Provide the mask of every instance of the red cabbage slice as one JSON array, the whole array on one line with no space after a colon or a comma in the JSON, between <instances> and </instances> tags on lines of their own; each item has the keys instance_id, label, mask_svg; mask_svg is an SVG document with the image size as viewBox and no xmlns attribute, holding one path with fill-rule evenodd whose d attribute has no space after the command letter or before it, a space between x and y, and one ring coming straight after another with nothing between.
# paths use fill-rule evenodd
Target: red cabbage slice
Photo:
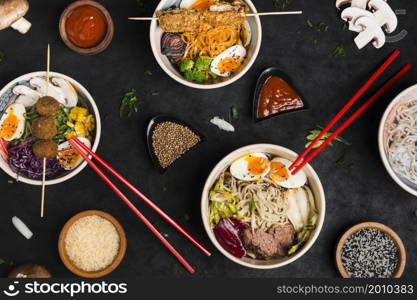
<instances>
[{"instance_id":1,"label":"red cabbage slice","mask_svg":"<svg viewBox=\"0 0 417 300\"><path fill-rule=\"evenodd\" d=\"M213 229L213 231L217 240L224 249L237 258L241 258L246 255L246 251L244 247L240 238L241 231L246 228L246 225L236 219L232 218L222 218L219 222Z\"/></svg>"}]
</instances>

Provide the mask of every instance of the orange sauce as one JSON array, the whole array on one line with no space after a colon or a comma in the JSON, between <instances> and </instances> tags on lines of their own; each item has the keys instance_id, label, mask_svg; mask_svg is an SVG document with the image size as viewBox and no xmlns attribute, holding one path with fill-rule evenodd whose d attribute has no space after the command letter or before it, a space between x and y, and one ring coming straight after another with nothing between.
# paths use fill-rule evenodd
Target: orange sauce
<instances>
[{"instance_id":1,"label":"orange sauce","mask_svg":"<svg viewBox=\"0 0 417 300\"><path fill-rule=\"evenodd\" d=\"M248 170L251 174L255 175L259 175L263 174L268 167L268 160L263 157L249 156L246 159L246 160L248 164Z\"/></svg>"},{"instance_id":2,"label":"orange sauce","mask_svg":"<svg viewBox=\"0 0 417 300\"><path fill-rule=\"evenodd\" d=\"M90 48L95 46L99 44L104 38L107 32L107 24L106 20L104 16L99 10L94 7L87 5L81 6L75 9L67 19L65 27L66 32L71 42L77 46L83 48Z\"/></svg>"},{"instance_id":3,"label":"orange sauce","mask_svg":"<svg viewBox=\"0 0 417 300\"><path fill-rule=\"evenodd\" d=\"M200 10L208 10L210 6L216 3L218 1L214 0L196 0L190 8Z\"/></svg>"}]
</instances>

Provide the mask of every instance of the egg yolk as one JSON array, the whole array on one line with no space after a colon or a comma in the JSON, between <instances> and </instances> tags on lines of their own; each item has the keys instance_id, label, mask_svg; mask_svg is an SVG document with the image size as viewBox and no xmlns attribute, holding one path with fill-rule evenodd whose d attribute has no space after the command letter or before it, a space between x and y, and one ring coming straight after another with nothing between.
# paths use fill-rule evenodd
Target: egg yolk
<instances>
[{"instance_id":1,"label":"egg yolk","mask_svg":"<svg viewBox=\"0 0 417 300\"><path fill-rule=\"evenodd\" d=\"M269 162L268 159L264 158L265 157L248 156L245 160L247 161L248 165L248 170L251 174L259 176L260 175L261 175L267 170Z\"/></svg>"},{"instance_id":2,"label":"egg yolk","mask_svg":"<svg viewBox=\"0 0 417 300\"><path fill-rule=\"evenodd\" d=\"M218 1L214 0L196 0L191 6L190 8L200 10L208 10L210 6L216 3Z\"/></svg>"},{"instance_id":3,"label":"egg yolk","mask_svg":"<svg viewBox=\"0 0 417 300\"><path fill-rule=\"evenodd\" d=\"M269 174L269 175L273 180L277 182L281 182L286 180L289 178L289 174L287 169L285 165L283 163L279 162L271 162L271 168Z\"/></svg>"},{"instance_id":4,"label":"egg yolk","mask_svg":"<svg viewBox=\"0 0 417 300\"><path fill-rule=\"evenodd\" d=\"M73 168L77 162L80 156L76 150L71 147L68 147L68 148L61 150L58 154L58 158L61 164L67 168Z\"/></svg>"},{"instance_id":5,"label":"egg yolk","mask_svg":"<svg viewBox=\"0 0 417 300\"><path fill-rule=\"evenodd\" d=\"M221 59L217 66L217 69L222 73L226 73L231 72L240 67L241 61L240 59L236 59L232 57L226 57L222 59Z\"/></svg>"},{"instance_id":6,"label":"egg yolk","mask_svg":"<svg viewBox=\"0 0 417 300\"><path fill-rule=\"evenodd\" d=\"M17 129L19 121L17 117L14 113L12 109L8 112L8 115L4 120L1 126L0 131L0 138L11 139L15 133Z\"/></svg>"}]
</instances>

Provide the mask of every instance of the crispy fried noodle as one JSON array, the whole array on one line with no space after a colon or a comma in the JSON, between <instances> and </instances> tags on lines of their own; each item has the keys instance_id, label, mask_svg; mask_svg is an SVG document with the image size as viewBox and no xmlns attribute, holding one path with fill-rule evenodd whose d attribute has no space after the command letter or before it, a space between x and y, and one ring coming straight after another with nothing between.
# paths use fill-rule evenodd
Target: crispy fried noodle
<instances>
[{"instance_id":1,"label":"crispy fried noodle","mask_svg":"<svg viewBox=\"0 0 417 300\"><path fill-rule=\"evenodd\" d=\"M181 34L181 38L187 45L184 56L183 55L182 60L186 60L193 59L200 56L214 58L225 50L236 44L242 45L240 37L240 27L234 26L223 26L212 28L209 25L207 30L196 33L197 32L185 32Z\"/></svg>"}]
</instances>

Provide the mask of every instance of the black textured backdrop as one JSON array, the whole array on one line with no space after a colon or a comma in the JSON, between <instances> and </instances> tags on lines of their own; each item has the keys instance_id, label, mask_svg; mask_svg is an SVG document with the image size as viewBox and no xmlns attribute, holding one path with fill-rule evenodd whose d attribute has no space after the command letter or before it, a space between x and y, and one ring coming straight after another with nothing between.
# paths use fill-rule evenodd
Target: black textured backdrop
<instances>
[{"instance_id":1,"label":"black textured backdrop","mask_svg":"<svg viewBox=\"0 0 417 300\"><path fill-rule=\"evenodd\" d=\"M201 191L208 173L222 157L238 147L261 142L279 144L299 152L303 149L306 133L317 124L325 124L395 47L402 51L401 55L370 91L368 95L391 74L407 62L416 63L416 6L414 1L391 1L394 8L407 9L407 15L399 17L399 31L404 28L409 32L405 39L376 51L371 45L359 52L353 43L354 33L344 30L333 0L293 0L287 9L303 9L303 16L267 17L262 18L263 40L259 56L251 70L237 82L225 88L208 91L201 91L182 86L166 75L156 63L149 45L149 23L127 21L128 16L138 15L147 16L153 12L158 1L113 0L101 1L110 11L115 23L114 41L105 52L94 56L82 56L69 50L61 40L58 31L59 15L71 1L33 0L27 17L34 25L28 34L22 35L9 29L0 32L0 49L5 55L0 65L0 87L22 74L45 69L46 43L52 45L52 70L69 75L85 86L95 98L102 116L103 130L98 153L200 240L214 253L208 259L133 196L139 208L145 213L196 268L198 277L338 277L333 261L334 246L339 235L349 226L362 221L379 221L391 227L403 238L407 251L406 277L415 275L417 268L417 217L412 214L417 208L417 200L399 188L387 174L380 159L377 146L377 129L383 110L394 96L417 81L416 69L409 73L342 134L353 143L346 158L354 166L349 170L334 163L344 150L339 144L325 150L311 163L321 178L326 193L327 207L325 224L317 242L309 252L296 262L282 268L268 271L252 270L230 262L212 246L202 226L199 208ZM9 184L7 175L0 171L0 257L16 264L28 262L45 264L56 277L74 276L61 263L57 250L57 238L63 224L74 214L87 209L101 209L114 215L123 225L128 237L128 251L120 267L109 277L190 277L183 268L91 169L87 168L75 178L63 184L47 187L46 218L39 219L40 188L19 183ZM181 118L197 127L207 138L206 142L191 152L163 176L153 168L146 150L145 131L148 121L154 116L162 113ZM251 104L255 81L260 72L271 65L284 70L292 77L311 106L309 111L280 116L258 124L252 123ZM138 113L129 119L119 119L118 110L122 93L131 88L137 88L140 100ZM225 133L208 123L215 114L227 118L232 104L239 110L239 120L234 122L236 133ZM11 218L18 215L34 231L34 237L27 242L12 226ZM329 27L326 32L317 32L306 25L307 18L314 23L325 22ZM254 0L259 11L275 10L271 0ZM337 45L343 45L346 57L333 57L331 53ZM0 268L0 274L5 276L10 268L3 264ZM145 75L145 70L151 70L152 76Z\"/></svg>"}]
</instances>

